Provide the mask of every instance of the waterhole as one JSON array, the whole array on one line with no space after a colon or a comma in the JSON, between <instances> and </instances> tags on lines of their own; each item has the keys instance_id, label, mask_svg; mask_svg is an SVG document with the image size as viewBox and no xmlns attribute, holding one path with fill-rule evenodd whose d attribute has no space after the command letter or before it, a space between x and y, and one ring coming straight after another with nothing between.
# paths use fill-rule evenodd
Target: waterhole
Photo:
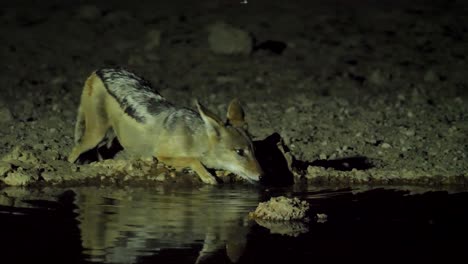
<instances>
[{"instance_id":1,"label":"waterhole","mask_svg":"<svg viewBox=\"0 0 468 264\"><path fill-rule=\"evenodd\" d=\"M403 188L395 189L369 188L299 187L272 189L248 186L204 186L198 188L93 187L28 189L8 188L0 190L0 263L276 263L322 263L326 262L371 263L418 263L449 262L465 255L468 238L468 193ZM247 216L261 202L277 196L297 197L310 203L310 208L305 221L277 222L267 222L252 220Z\"/></svg>"}]
</instances>

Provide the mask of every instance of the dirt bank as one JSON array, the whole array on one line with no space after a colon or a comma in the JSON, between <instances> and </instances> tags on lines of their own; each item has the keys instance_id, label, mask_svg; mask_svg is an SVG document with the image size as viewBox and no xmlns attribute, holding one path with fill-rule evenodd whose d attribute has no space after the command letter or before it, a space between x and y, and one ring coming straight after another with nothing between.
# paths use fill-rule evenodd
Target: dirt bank
<instances>
[{"instance_id":1,"label":"dirt bank","mask_svg":"<svg viewBox=\"0 0 468 264\"><path fill-rule=\"evenodd\" d=\"M103 67L124 66L147 78L162 95L181 106L192 106L193 98L197 98L223 117L230 99L237 96L245 106L250 131L257 141L278 132L294 159L295 180L304 179L312 184L336 182L387 184L465 184L468 176L467 67L468 10L461 1L417 2L408 5L383 0L378 4L363 1L330 1L326 4L307 1L250 1L246 4L228 0L214 1L139 1L137 6L128 1L18 1L5 6L0 12L1 37L0 120L0 182L6 185L53 183L83 179L110 179L114 170L124 174L158 182L174 179L170 174L149 173L156 164L145 165L141 162L107 161L101 164L78 166L67 163L66 158L73 145L73 128L83 82L93 70ZM234 31L213 32L213 26L222 22ZM187 177L198 182L198 177Z\"/></svg>"}]
</instances>

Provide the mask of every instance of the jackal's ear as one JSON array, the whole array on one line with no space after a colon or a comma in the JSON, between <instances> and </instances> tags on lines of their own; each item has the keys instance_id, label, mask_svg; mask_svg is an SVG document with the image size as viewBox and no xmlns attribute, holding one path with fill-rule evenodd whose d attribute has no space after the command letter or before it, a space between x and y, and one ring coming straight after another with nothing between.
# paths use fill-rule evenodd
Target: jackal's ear
<instances>
[{"instance_id":1,"label":"jackal's ear","mask_svg":"<svg viewBox=\"0 0 468 264\"><path fill-rule=\"evenodd\" d=\"M197 99L196 101L196 105L200 115L202 118L207 128L207 129L209 136L219 136L220 132L220 131L223 127L223 124L221 120L213 113L208 109L201 104Z\"/></svg>"},{"instance_id":2,"label":"jackal's ear","mask_svg":"<svg viewBox=\"0 0 468 264\"><path fill-rule=\"evenodd\" d=\"M230 103L228 107L227 114L227 119L226 123L227 125L231 125L235 127L247 129L247 124L244 118L245 116L244 111L238 99L234 98Z\"/></svg>"}]
</instances>

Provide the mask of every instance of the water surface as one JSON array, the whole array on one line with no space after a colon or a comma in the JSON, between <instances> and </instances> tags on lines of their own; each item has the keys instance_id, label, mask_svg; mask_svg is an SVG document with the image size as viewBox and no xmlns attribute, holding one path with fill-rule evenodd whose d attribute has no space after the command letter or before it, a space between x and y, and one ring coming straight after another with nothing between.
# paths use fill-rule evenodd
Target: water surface
<instances>
[{"instance_id":1,"label":"water surface","mask_svg":"<svg viewBox=\"0 0 468 264\"><path fill-rule=\"evenodd\" d=\"M62 189L4 189L0 198L0 231L2 244L0 258L0 263L27 263L43 261L47 263L286 263L341 262L380 263L421 263L446 262L461 257L466 258L466 248L468 240L468 193L418 190L414 192L389 189L354 189L295 187L279 189L270 189L248 186L206 186L199 188L85 187ZM309 221L284 223L255 221L248 218L248 212L253 211L259 203L279 194L306 200L310 203ZM317 219L317 213L328 215L326 219Z\"/></svg>"}]
</instances>

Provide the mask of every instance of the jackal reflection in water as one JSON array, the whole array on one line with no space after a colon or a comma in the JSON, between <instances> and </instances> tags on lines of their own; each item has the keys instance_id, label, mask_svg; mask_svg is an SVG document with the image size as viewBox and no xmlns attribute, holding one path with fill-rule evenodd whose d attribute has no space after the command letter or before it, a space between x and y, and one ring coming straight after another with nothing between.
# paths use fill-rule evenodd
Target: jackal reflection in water
<instances>
[{"instance_id":1,"label":"jackal reflection in water","mask_svg":"<svg viewBox=\"0 0 468 264\"><path fill-rule=\"evenodd\" d=\"M77 196L76 203L78 209L82 242L85 253L94 261L118 263L133 263L141 256L156 255L159 250L179 248L189 248L203 240L203 246L198 256L194 256L194 263L201 263L213 253L226 247L226 253L231 262L236 262L243 253L249 228L247 217L248 212L254 209L258 202L258 193L247 188L230 190L226 188L219 189L206 186L198 190L174 190L168 191L130 188L126 189L111 188L107 189L93 187L76 189Z\"/></svg>"}]
</instances>

